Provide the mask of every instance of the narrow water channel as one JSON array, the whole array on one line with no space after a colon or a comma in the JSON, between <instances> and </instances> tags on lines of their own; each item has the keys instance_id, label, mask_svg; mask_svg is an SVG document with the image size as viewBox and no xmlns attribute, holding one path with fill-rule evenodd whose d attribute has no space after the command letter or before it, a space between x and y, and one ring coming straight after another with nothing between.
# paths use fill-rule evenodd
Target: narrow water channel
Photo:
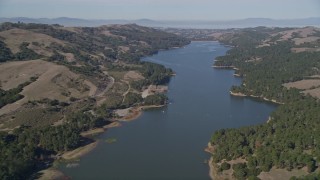
<instances>
[{"instance_id":1,"label":"narrow water channel","mask_svg":"<svg viewBox=\"0 0 320 180\"><path fill-rule=\"evenodd\" d=\"M241 79L234 77L232 70L223 70L211 68L214 58L225 54L228 48L217 42L193 42L184 48L158 52L155 56L144 58L143 60L162 64L173 69L177 75L172 78L169 84L168 96L171 102L167 107L145 111L142 116L131 122L123 123L121 127L111 129L97 138L101 140L97 148L80 159L79 166L71 168L61 167L62 171L73 179L128 179L132 180L153 179L209 179L209 167L203 162L210 157L204 150L214 131L223 128L233 128L264 123L271 112L275 109L276 105L247 98L229 96L229 90L232 85L241 84ZM116 138L118 142L109 144L104 141L108 138Z\"/></svg>"}]
</instances>

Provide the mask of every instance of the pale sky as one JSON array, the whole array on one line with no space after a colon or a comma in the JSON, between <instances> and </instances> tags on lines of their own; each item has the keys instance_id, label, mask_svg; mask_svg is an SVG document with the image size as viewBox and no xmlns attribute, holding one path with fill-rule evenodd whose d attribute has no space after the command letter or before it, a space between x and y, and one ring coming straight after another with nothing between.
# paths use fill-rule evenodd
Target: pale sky
<instances>
[{"instance_id":1,"label":"pale sky","mask_svg":"<svg viewBox=\"0 0 320 180\"><path fill-rule=\"evenodd\" d=\"M320 0L52 0L0 0L0 17L20 17L43 18L70 17L88 19L127 19L131 20L144 18L158 20L228 20L250 18L294 19L299 18L316 17L320 17Z\"/></svg>"}]
</instances>

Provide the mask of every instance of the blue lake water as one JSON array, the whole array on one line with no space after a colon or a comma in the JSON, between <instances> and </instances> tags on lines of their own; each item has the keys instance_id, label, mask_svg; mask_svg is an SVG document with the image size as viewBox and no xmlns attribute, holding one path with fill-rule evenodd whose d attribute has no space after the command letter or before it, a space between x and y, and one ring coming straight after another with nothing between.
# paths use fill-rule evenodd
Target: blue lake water
<instances>
[{"instance_id":1,"label":"blue lake water","mask_svg":"<svg viewBox=\"0 0 320 180\"><path fill-rule=\"evenodd\" d=\"M229 91L230 87L241 83L241 79L234 77L232 70L215 69L211 67L215 58L225 54L228 48L217 42L193 42L186 47L167 51L162 51L153 56L142 59L144 60L162 64L173 69L177 75L172 78L169 84L168 96L171 103L167 107L146 111L137 119L130 122L122 123L121 127L111 129L96 138L101 140L97 148L90 153L81 158L78 167L70 168L61 167L62 171L73 179L131 179L135 180L150 179L209 179L209 166L203 162L209 158L209 154L204 152L212 134L222 128L234 128L265 123L270 113L275 109L276 105L247 98L235 97L230 96ZM118 142L109 144L104 141L108 138L116 138Z\"/></svg>"}]
</instances>

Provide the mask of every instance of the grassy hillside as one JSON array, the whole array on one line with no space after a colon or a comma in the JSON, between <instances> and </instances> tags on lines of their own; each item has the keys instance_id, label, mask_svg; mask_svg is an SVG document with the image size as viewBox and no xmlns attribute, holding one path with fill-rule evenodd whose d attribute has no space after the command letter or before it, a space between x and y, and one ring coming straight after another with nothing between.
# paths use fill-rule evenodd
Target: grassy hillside
<instances>
[{"instance_id":1,"label":"grassy hillside","mask_svg":"<svg viewBox=\"0 0 320 180\"><path fill-rule=\"evenodd\" d=\"M237 129L223 129L215 132L211 139L213 162L218 164L216 166L220 175L226 170L232 168L232 176L237 179L250 179L263 178L267 173L260 173L261 171L274 173L275 169L300 170L302 174L312 174L304 178L319 177L320 149L320 107L319 96L315 93L309 93L302 90L309 89L313 89L313 91L320 91L319 86L311 86L306 83L301 83L303 80L309 82L311 78L313 83L319 81L320 69L319 29L311 27L296 29L267 28L261 27L256 28L239 30L233 33L228 33L220 36L219 40L234 47L227 52L226 56L216 58L214 66L217 68L230 68L235 69L235 75L243 77L243 81L241 85L232 87L230 91L234 94L256 97L282 104L272 113L267 123L261 125L245 127ZM299 85L306 87L301 89L294 88L294 85L287 83L291 83L300 81ZM242 159L241 163L236 163L231 166L227 165L234 159Z\"/></svg>"},{"instance_id":2,"label":"grassy hillside","mask_svg":"<svg viewBox=\"0 0 320 180\"><path fill-rule=\"evenodd\" d=\"M167 49L187 45L189 41L176 35L149 28L133 25L114 25L91 28L87 27L64 27L59 25L2 23L0 27L0 152L0 179L27 179L33 172L51 166L52 156L88 144L91 140L80 136L81 132L105 126L118 116L115 112L120 109L136 106L164 103L166 98L162 95L156 94L146 98L142 98L142 91L152 85L167 84L173 71L161 65L139 61L141 57L151 55L161 49Z\"/></svg>"}]
</instances>

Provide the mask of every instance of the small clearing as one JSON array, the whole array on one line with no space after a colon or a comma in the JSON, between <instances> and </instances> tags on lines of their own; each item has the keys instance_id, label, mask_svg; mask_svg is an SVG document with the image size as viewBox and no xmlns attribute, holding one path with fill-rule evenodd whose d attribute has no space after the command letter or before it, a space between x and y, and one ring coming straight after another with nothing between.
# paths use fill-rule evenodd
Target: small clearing
<instances>
[{"instance_id":1,"label":"small clearing","mask_svg":"<svg viewBox=\"0 0 320 180\"><path fill-rule=\"evenodd\" d=\"M139 73L135 71L131 71L127 72L124 76L124 80L126 81L130 81L131 80L136 81L144 79L144 77Z\"/></svg>"},{"instance_id":2,"label":"small clearing","mask_svg":"<svg viewBox=\"0 0 320 180\"><path fill-rule=\"evenodd\" d=\"M296 53L305 52L319 52L320 50L320 48L291 48L291 51Z\"/></svg>"},{"instance_id":3,"label":"small clearing","mask_svg":"<svg viewBox=\"0 0 320 180\"><path fill-rule=\"evenodd\" d=\"M75 57L73 53L61 53L61 52L59 53L65 56L67 61L69 62L73 62L76 61Z\"/></svg>"},{"instance_id":4,"label":"small clearing","mask_svg":"<svg viewBox=\"0 0 320 180\"><path fill-rule=\"evenodd\" d=\"M280 180L278 179L284 180L288 180L292 177L295 176L297 177L302 176L307 174L306 170L304 168L302 169L294 169L290 171L288 171L284 169L279 169L273 168L269 171L271 172L261 172L259 176L258 177L263 180Z\"/></svg>"},{"instance_id":5,"label":"small clearing","mask_svg":"<svg viewBox=\"0 0 320 180\"><path fill-rule=\"evenodd\" d=\"M150 85L149 87L142 92L142 97L145 98L150 95L156 94L159 93L164 93L168 91L168 86L160 85Z\"/></svg>"},{"instance_id":6,"label":"small clearing","mask_svg":"<svg viewBox=\"0 0 320 180\"><path fill-rule=\"evenodd\" d=\"M131 108L127 108L125 109L119 109L114 111L116 112L114 112L117 116L122 117L123 117L127 116L130 112Z\"/></svg>"},{"instance_id":7,"label":"small clearing","mask_svg":"<svg viewBox=\"0 0 320 180\"><path fill-rule=\"evenodd\" d=\"M320 80L318 79L306 79L304 80L293 82L282 84L287 88L295 88L303 90L311 89L312 87L316 87L320 86Z\"/></svg>"},{"instance_id":8,"label":"small clearing","mask_svg":"<svg viewBox=\"0 0 320 180\"><path fill-rule=\"evenodd\" d=\"M126 46L119 46L118 49L120 52L128 52L130 49L130 47Z\"/></svg>"},{"instance_id":9,"label":"small clearing","mask_svg":"<svg viewBox=\"0 0 320 180\"><path fill-rule=\"evenodd\" d=\"M302 93L311 95L312 96L320 99L320 79L306 79L304 80L293 82L283 84L284 87L289 88L296 88L302 90L304 90ZM318 76L313 76L311 77L315 78Z\"/></svg>"},{"instance_id":10,"label":"small clearing","mask_svg":"<svg viewBox=\"0 0 320 180\"><path fill-rule=\"evenodd\" d=\"M317 89L312 89L303 91L304 94L308 94L319 99L320 99L320 88L315 88Z\"/></svg>"}]
</instances>

